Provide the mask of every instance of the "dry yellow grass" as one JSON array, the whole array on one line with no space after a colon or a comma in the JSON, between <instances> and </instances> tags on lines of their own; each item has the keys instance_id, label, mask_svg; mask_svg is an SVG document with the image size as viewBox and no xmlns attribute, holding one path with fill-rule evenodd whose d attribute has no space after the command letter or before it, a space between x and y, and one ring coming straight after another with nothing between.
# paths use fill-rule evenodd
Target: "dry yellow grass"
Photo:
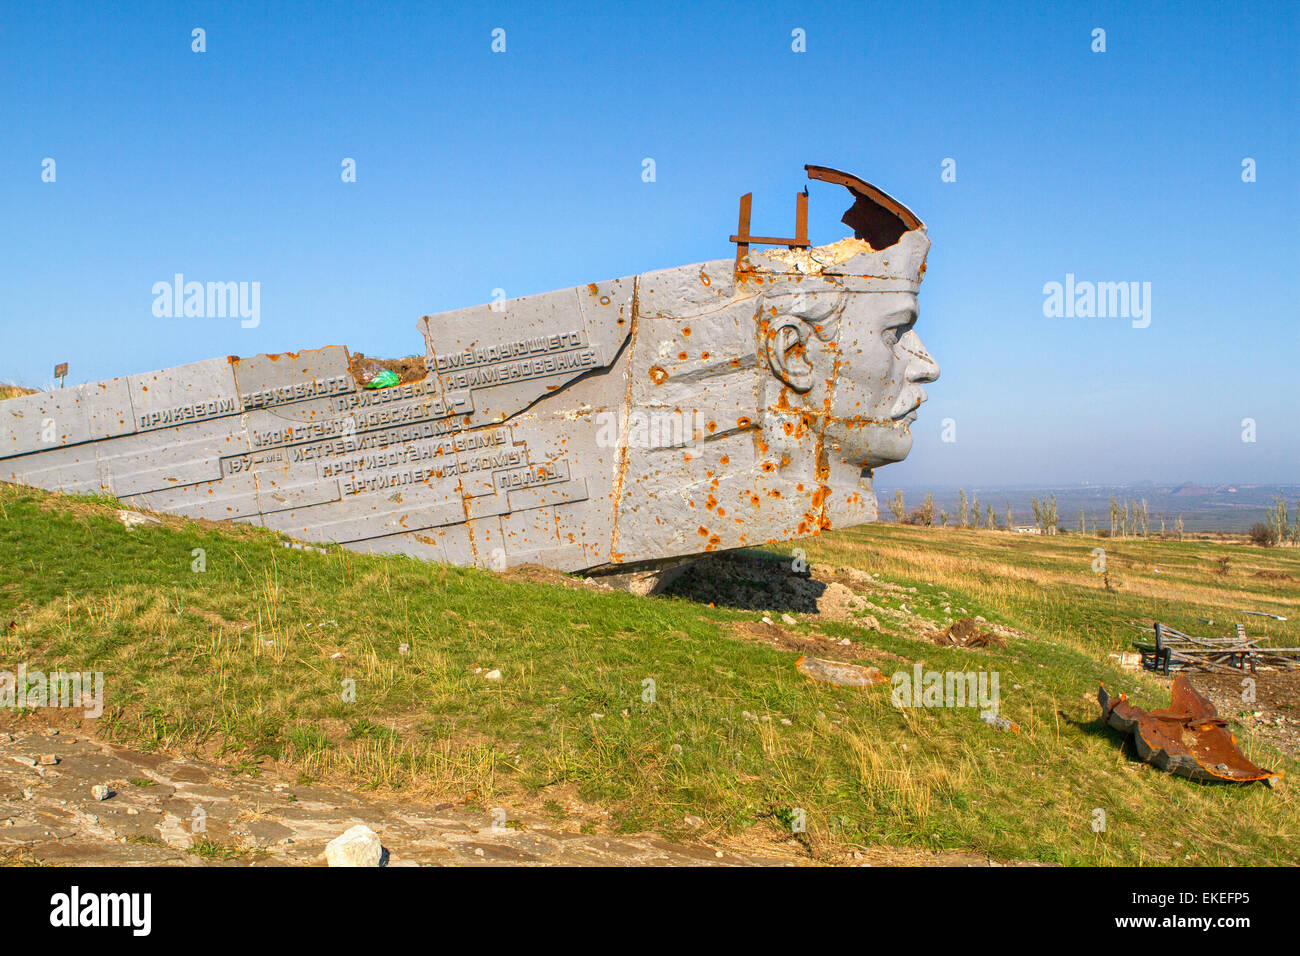
<instances>
[{"instance_id":1,"label":"dry yellow grass","mask_svg":"<svg viewBox=\"0 0 1300 956\"><path fill-rule=\"evenodd\" d=\"M37 390L29 389L17 385L0 383L0 400L4 400L30 394L34 394Z\"/></svg>"}]
</instances>

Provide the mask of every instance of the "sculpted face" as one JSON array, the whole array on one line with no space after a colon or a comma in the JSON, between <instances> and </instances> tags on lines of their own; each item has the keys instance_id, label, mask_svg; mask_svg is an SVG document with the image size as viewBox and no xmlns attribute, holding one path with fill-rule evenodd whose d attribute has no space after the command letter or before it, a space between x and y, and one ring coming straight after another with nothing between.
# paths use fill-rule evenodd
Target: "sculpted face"
<instances>
[{"instance_id":1,"label":"sculpted face","mask_svg":"<svg viewBox=\"0 0 1300 956\"><path fill-rule=\"evenodd\" d=\"M776 408L796 410L811 429L821 428L828 457L860 471L905 459L911 447L910 427L927 396L923 384L937 380L940 370L914 329L918 314L917 295L911 291L847 292L828 290L765 296L765 306L778 312L769 322L768 365L785 390Z\"/></svg>"},{"instance_id":2,"label":"sculpted face","mask_svg":"<svg viewBox=\"0 0 1300 956\"><path fill-rule=\"evenodd\" d=\"M904 459L911 449L910 427L927 395L922 383L935 382L940 371L913 328L917 319L917 296L912 292L847 293L840 321L838 346L833 355L825 349L819 358L823 365L839 363L833 387L826 436L839 444L844 459L857 467L872 468Z\"/></svg>"}]
</instances>

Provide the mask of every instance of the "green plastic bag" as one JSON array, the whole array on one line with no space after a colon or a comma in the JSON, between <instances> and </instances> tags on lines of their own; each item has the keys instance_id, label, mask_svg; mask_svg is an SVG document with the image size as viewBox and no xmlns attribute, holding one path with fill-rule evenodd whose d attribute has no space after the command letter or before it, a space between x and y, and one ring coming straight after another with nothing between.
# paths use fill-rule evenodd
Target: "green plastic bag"
<instances>
[{"instance_id":1,"label":"green plastic bag","mask_svg":"<svg viewBox=\"0 0 1300 956\"><path fill-rule=\"evenodd\" d=\"M398 374L389 369L383 369L368 382L365 384L364 388L377 389L391 387L401 384L401 380Z\"/></svg>"}]
</instances>

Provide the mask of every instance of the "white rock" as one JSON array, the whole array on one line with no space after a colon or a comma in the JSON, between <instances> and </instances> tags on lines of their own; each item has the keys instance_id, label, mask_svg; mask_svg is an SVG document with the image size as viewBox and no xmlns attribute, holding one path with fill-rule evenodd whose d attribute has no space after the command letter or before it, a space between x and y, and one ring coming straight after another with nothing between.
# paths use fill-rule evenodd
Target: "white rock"
<instances>
[{"instance_id":1,"label":"white rock","mask_svg":"<svg viewBox=\"0 0 1300 956\"><path fill-rule=\"evenodd\" d=\"M484 676L486 680L493 681L501 680L502 674L499 669L494 669L487 672Z\"/></svg>"},{"instance_id":2,"label":"white rock","mask_svg":"<svg viewBox=\"0 0 1300 956\"><path fill-rule=\"evenodd\" d=\"M781 616L782 621L787 625L792 626L796 625L797 623L796 619L787 613L783 613Z\"/></svg>"},{"instance_id":3,"label":"white rock","mask_svg":"<svg viewBox=\"0 0 1300 956\"><path fill-rule=\"evenodd\" d=\"M161 524L160 519L151 515L123 510L118 510L117 513L118 520L125 526L128 531L133 529L138 526L150 524L157 525Z\"/></svg>"},{"instance_id":4,"label":"white rock","mask_svg":"<svg viewBox=\"0 0 1300 956\"><path fill-rule=\"evenodd\" d=\"M325 850L326 859L330 867L379 867L383 859L384 851L380 839L374 831L362 824L358 824L328 843Z\"/></svg>"},{"instance_id":5,"label":"white rock","mask_svg":"<svg viewBox=\"0 0 1300 956\"><path fill-rule=\"evenodd\" d=\"M110 798L114 794L107 785L94 785L91 789L93 798L97 801L104 801Z\"/></svg>"}]
</instances>

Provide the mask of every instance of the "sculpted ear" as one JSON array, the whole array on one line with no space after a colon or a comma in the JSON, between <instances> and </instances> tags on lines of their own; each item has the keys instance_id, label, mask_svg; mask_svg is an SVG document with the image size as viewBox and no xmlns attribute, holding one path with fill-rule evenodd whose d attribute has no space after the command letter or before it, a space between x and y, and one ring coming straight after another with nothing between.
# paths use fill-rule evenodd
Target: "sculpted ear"
<instances>
[{"instance_id":1,"label":"sculpted ear","mask_svg":"<svg viewBox=\"0 0 1300 956\"><path fill-rule=\"evenodd\" d=\"M807 330L802 324L786 323L777 328L767 339L767 355L770 368L779 379L799 393L808 392L812 386L812 366L806 355Z\"/></svg>"}]
</instances>

